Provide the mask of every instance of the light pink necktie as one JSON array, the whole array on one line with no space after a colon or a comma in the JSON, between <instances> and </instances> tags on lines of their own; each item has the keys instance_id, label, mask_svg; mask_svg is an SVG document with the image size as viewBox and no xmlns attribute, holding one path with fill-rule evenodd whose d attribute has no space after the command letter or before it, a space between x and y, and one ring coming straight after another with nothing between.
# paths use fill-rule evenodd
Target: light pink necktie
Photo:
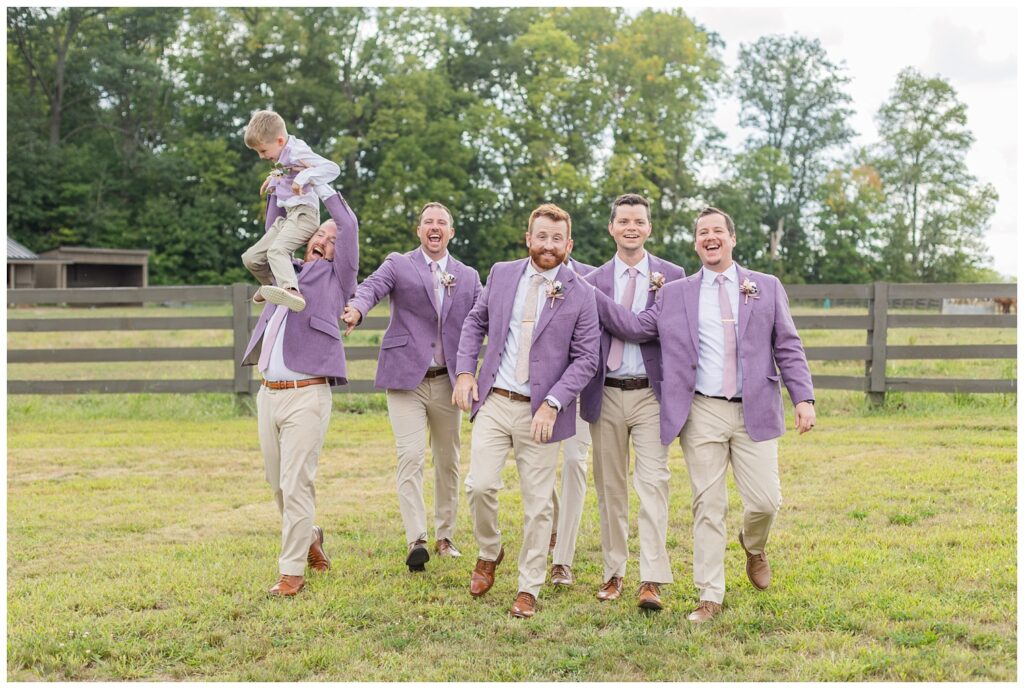
<instances>
[{"instance_id":1,"label":"light pink necktie","mask_svg":"<svg viewBox=\"0 0 1024 689\"><path fill-rule=\"evenodd\" d=\"M724 332L724 339L725 343L722 391L723 396L730 399L736 396L737 388L737 346L735 324L724 275L720 274L715 278L718 285L718 295Z\"/></svg>"},{"instance_id":2,"label":"light pink necktie","mask_svg":"<svg viewBox=\"0 0 1024 689\"><path fill-rule=\"evenodd\" d=\"M433 345L433 354L435 362L440 366L445 366L442 335L441 328L441 301L437 291L437 286L439 283L440 277L438 273L439 266L436 262L430 261L430 271L432 276L433 294L433 300L437 317L437 332L435 341Z\"/></svg>"},{"instance_id":3,"label":"light pink necktie","mask_svg":"<svg viewBox=\"0 0 1024 689\"><path fill-rule=\"evenodd\" d=\"M268 324L263 340L261 351L258 361L258 367L261 372L265 371L269 365L272 350L282 323L287 312L287 307L278 305Z\"/></svg>"},{"instance_id":4,"label":"light pink necktie","mask_svg":"<svg viewBox=\"0 0 1024 689\"><path fill-rule=\"evenodd\" d=\"M617 370L622 364L624 349L624 341L614 336L611 341L607 362L607 367L609 371ZM633 303L635 296L638 270L632 267L628 269L629 273L629 278L621 299L619 304L632 311Z\"/></svg>"},{"instance_id":5,"label":"light pink necktie","mask_svg":"<svg viewBox=\"0 0 1024 689\"><path fill-rule=\"evenodd\" d=\"M537 306L540 286L546 278L539 274L534 274L529 283L527 296L521 318L521 326L515 374L517 383L524 384L529 380L529 358L537 313Z\"/></svg>"}]
</instances>

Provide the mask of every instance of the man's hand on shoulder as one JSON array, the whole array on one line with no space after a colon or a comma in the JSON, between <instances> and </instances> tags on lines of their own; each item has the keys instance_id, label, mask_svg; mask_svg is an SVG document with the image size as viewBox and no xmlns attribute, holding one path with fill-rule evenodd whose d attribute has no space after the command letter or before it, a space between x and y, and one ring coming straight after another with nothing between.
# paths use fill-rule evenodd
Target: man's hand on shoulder
<instances>
[{"instance_id":1,"label":"man's hand on shoulder","mask_svg":"<svg viewBox=\"0 0 1024 689\"><path fill-rule=\"evenodd\" d=\"M816 421L816 415L815 408L812 402L807 401L803 401L795 405L795 426L800 435L813 429Z\"/></svg>"},{"instance_id":2,"label":"man's hand on shoulder","mask_svg":"<svg viewBox=\"0 0 1024 689\"><path fill-rule=\"evenodd\" d=\"M362 316L360 312L350 305L346 305L340 320L346 323L347 327L344 333L345 336L349 335L356 326L361 322Z\"/></svg>"},{"instance_id":3,"label":"man's hand on shoulder","mask_svg":"<svg viewBox=\"0 0 1024 689\"><path fill-rule=\"evenodd\" d=\"M478 401L479 397L478 385L475 377L472 373L464 372L458 375L452 397L452 403L459 407L463 411L471 411L472 403Z\"/></svg>"}]
</instances>

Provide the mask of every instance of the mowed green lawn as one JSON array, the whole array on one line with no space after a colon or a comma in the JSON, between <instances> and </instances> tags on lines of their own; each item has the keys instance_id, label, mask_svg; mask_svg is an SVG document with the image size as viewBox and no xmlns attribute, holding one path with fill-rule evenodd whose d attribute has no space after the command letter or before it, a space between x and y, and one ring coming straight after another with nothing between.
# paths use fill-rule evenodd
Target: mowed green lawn
<instances>
[{"instance_id":1,"label":"mowed green lawn","mask_svg":"<svg viewBox=\"0 0 1024 689\"><path fill-rule=\"evenodd\" d=\"M8 398L8 680L316 680L393 681L1014 680L1016 676L1016 400L1014 396L903 395L883 411L868 410L857 393L821 392L816 431L802 437L787 433L780 447L784 503L768 548L774 573L772 588L759 593L746 582L737 534L742 509L731 484L726 609L717 621L695 629L684 619L693 606L690 491L679 445L673 446L669 540L675 583L662 589L667 609L654 615L636 609L636 498L625 597L610 604L594 599L602 578L596 500L590 485L575 564L577 583L569 589L542 588L536 618L516 621L507 612L516 591L515 562L521 540L521 512L514 464L507 463L500 515L508 554L491 592L476 600L467 591L476 552L464 496L455 540L465 554L460 560L429 561L426 574L410 574L403 564L405 545L393 485L394 449L381 397L338 396L318 475L318 522L324 526L333 570L310 579L296 600L272 600L264 592L275 580L280 521L263 477L254 417L237 415L228 397L159 395ZM468 471L470 424L464 423L463 475ZM432 510L432 476L428 468L425 495Z\"/></svg>"}]
</instances>

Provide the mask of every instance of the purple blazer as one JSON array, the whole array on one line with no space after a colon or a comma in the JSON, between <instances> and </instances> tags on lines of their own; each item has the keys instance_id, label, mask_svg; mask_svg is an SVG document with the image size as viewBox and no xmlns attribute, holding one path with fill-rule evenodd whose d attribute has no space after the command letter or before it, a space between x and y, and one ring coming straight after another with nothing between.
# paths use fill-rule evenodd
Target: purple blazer
<instances>
[{"instance_id":1,"label":"purple blazer","mask_svg":"<svg viewBox=\"0 0 1024 689\"><path fill-rule=\"evenodd\" d=\"M597 373L584 389L580 401L582 418L591 423L596 423L600 416L603 399L603 389L607 371L606 365L612 337L602 322L599 365ZM661 348L658 339L650 339L641 343L641 351L647 374L657 399L661 402L662 360ZM586 276L587 281L610 299L614 299L614 258ZM661 272L665 277L666 285L685 276L684 268L670 262L659 258L648 252L650 268L651 272ZM658 292L649 290L645 308L650 308L655 302L655 298Z\"/></svg>"},{"instance_id":2,"label":"purple blazer","mask_svg":"<svg viewBox=\"0 0 1024 689\"><path fill-rule=\"evenodd\" d=\"M531 410L534 414L548 395L553 396L561 405L549 442L554 443L573 436L576 431L576 399L584 386L593 376L597 368L599 330L593 291L567 266L561 265L555 278L564 285L564 299L545 300L534 334L530 352L529 376L531 392ZM471 410L471 421L486 400L494 384L512 318L512 308L518 285L530 259L496 263L475 306L470 312L463 327L458 352L458 371L476 373L479 354L486 334L488 346L478 377L479 399Z\"/></svg>"},{"instance_id":3,"label":"purple blazer","mask_svg":"<svg viewBox=\"0 0 1024 689\"><path fill-rule=\"evenodd\" d=\"M739 327L738 346L743 375L742 404L746 430L753 440L762 441L781 436L785 430L779 373L794 403L814 398L812 381L802 344L789 311L787 294L778 279L770 275L745 269L737 265L739 282L750 278L760 289L759 299L739 300ZM599 314L603 325L623 339L637 340L659 336L664 366L661 412L661 442L667 446L679 435L686 420L694 397L698 357L698 312L702 270L691 276L667 285L660 290L654 305L639 314L634 314L603 294L597 294Z\"/></svg>"},{"instance_id":4,"label":"purple blazer","mask_svg":"<svg viewBox=\"0 0 1024 689\"><path fill-rule=\"evenodd\" d=\"M377 389L413 390L420 384L430 365L437 331L437 317L433 299L434 292L431 274L421 249L417 248L405 254L391 253L380 267L360 284L350 305L357 309L363 317L386 295L390 294L391 302L390 322L381 342L375 384ZM446 271L455 277L454 286L446 290L442 305L441 330L446 366L454 386L459 340L464 320L476 302L481 286L478 271L462 263L449 254Z\"/></svg>"},{"instance_id":5,"label":"purple blazer","mask_svg":"<svg viewBox=\"0 0 1024 689\"><path fill-rule=\"evenodd\" d=\"M355 291L358 268L358 223L356 217L339 193L323 202L338 227L334 260L321 259L308 263L294 261L300 290L307 298L307 305L304 311L289 313L283 346L283 356L286 367L295 371L332 378L332 385L347 384L346 364L339 326L339 319L346 302ZM263 335L277 305L267 303L254 329L241 365L256 365L261 351ZM269 196L267 212L267 228L285 211Z\"/></svg>"}]
</instances>

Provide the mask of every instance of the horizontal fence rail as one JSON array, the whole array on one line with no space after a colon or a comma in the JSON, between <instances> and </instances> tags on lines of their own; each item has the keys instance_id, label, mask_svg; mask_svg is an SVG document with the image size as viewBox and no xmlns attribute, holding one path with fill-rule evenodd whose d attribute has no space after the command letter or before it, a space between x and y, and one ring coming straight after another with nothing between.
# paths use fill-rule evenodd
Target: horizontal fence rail
<instances>
[{"instance_id":1,"label":"horizontal fence rail","mask_svg":"<svg viewBox=\"0 0 1024 689\"><path fill-rule=\"evenodd\" d=\"M218 392L252 396L260 387L250 368L238 366L258 318L250 313L255 286L239 284L224 286L68 289L7 289L7 304L14 306L49 305L82 305L231 303L232 316L112 316L85 314L75 318L7 318L8 333L181 330L232 331L231 346L8 349L8 364L129 362L228 361L235 363L232 379L202 380L8 380L7 394L158 393ZM1016 393L1016 379L905 378L885 376L887 360L991 360L1016 358L1016 345L888 345L889 331L896 328L1016 328L1016 314L947 315L890 313L893 304L933 302L942 298L973 299L1016 298L1016 284L901 284L880 282L860 285L792 285L785 287L791 301L806 300L867 304L867 315L797 315L792 318L799 330L859 330L866 333L865 345L806 346L807 359L818 361L863 361L865 375L814 375L815 388L860 391L878 403L888 391L920 392ZM377 360L378 346L349 346L345 350L348 360ZM374 393L374 381L362 379L334 389L339 392ZM387 329L388 317L365 317L360 329L375 331Z\"/></svg>"}]
</instances>

